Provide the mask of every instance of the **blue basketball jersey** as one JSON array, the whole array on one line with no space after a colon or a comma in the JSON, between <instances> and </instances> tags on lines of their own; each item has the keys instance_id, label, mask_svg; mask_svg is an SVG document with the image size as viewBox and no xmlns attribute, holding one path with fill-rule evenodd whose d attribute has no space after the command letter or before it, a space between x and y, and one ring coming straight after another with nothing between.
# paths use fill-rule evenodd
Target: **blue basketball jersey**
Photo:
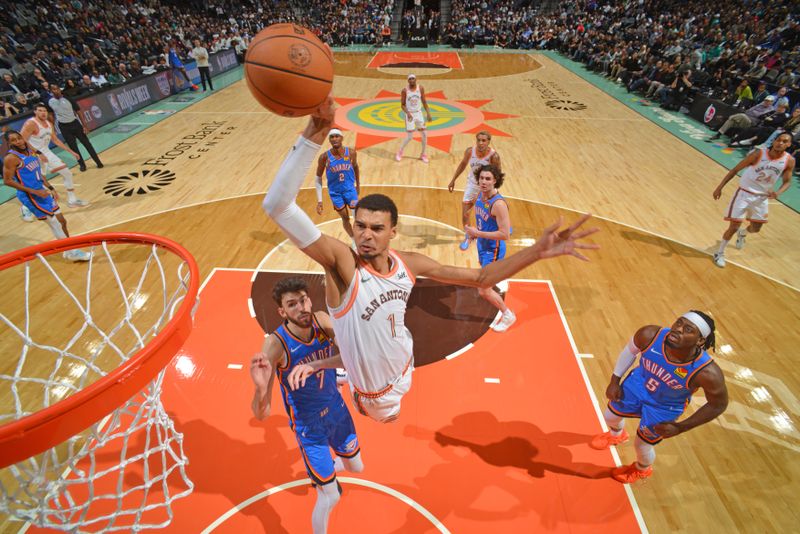
<instances>
[{"instance_id":1,"label":"blue basketball jersey","mask_svg":"<svg viewBox=\"0 0 800 534\"><path fill-rule=\"evenodd\" d=\"M678 408L682 408L690 401L692 392L689 384L694 375L713 361L709 354L705 351L692 361L685 363L674 363L668 360L665 353L665 339L670 330L669 328L662 328L646 350L641 353L639 365L631 374L639 373L638 381L655 403L660 405Z\"/></svg>"},{"instance_id":2,"label":"blue basketball jersey","mask_svg":"<svg viewBox=\"0 0 800 534\"><path fill-rule=\"evenodd\" d=\"M335 369L323 369L308 377L304 386L292 391L288 383L288 377L292 369L297 365L332 357L332 343L314 317L312 323L312 338L307 342L296 337L282 324L274 333L283 346L286 356L286 366L275 368L280 383L283 402L290 419L290 424L293 429L296 424L307 425L313 424L326 415L332 407L343 405L343 400L337 388Z\"/></svg>"},{"instance_id":3,"label":"blue basketball jersey","mask_svg":"<svg viewBox=\"0 0 800 534\"><path fill-rule=\"evenodd\" d=\"M330 149L327 153L326 177L329 190L338 192L355 190L355 174L349 152L349 148L344 147L344 154L340 157L335 156Z\"/></svg>"},{"instance_id":4,"label":"blue basketball jersey","mask_svg":"<svg viewBox=\"0 0 800 534\"><path fill-rule=\"evenodd\" d=\"M22 153L12 149L8 153L16 156L21 160L22 164L16 171L16 177L17 181L26 187L39 190L44 190L45 188L42 178L41 169L41 164L39 158L35 155ZM28 194L20 191L18 192L26 195Z\"/></svg>"},{"instance_id":5,"label":"blue basketball jersey","mask_svg":"<svg viewBox=\"0 0 800 534\"><path fill-rule=\"evenodd\" d=\"M499 230L496 217L492 216L492 209L495 202L505 199L498 193L486 200L482 192L476 201L475 206L476 226L479 231L492 232ZM478 238L477 243L479 250L484 250L497 248L499 240ZM509 228L509 233L511 232L511 228Z\"/></svg>"}]
</instances>

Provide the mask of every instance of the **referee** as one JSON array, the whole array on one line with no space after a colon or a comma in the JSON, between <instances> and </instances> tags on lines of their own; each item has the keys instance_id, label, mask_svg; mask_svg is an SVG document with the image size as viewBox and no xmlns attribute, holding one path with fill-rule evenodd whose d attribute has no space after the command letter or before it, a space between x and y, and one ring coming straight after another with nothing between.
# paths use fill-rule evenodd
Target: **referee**
<instances>
[{"instance_id":1,"label":"referee","mask_svg":"<svg viewBox=\"0 0 800 534\"><path fill-rule=\"evenodd\" d=\"M61 88L55 84L50 86L53 96L49 101L48 104L54 115L58 126L67 144L79 157L78 162L80 171L85 171L87 167L78 147L77 140L81 140L80 141L96 164L99 169L104 167L86 134L88 133L88 129L83 125L79 116L76 112L80 110L79 106L63 96Z\"/></svg>"}]
</instances>

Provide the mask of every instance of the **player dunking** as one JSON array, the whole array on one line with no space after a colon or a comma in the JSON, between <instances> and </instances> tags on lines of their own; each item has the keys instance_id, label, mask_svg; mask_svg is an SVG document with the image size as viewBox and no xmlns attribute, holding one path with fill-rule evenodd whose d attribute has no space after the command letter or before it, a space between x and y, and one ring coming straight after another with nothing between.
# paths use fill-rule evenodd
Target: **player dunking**
<instances>
[{"instance_id":1,"label":"player dunking","mask_svg":"<svg viewBox=\"0 0 800 534\"><path fill-rule=\"evenodd\" d=\"M649 324L639 329L620 354L606 392L609 403L603 415L611 431L593 437L591 447L602 450L629 440L624 428L623 418L630 417L640 418L635 444L637 462L614 469L611 474L618 482L629 483L651 476L655 453L654 446L665 438L673 437L712 420L724 412L728 403L728 395L723 373L706 351L715 344L715 323L706 313L692 310L679 317L670 329ZM706 403L692 415L683 421L677 421L688 405L692 395L699 387L705 391ZM639 364L620 384L621 379L633 364L637 354L641 356Z\"/></svg>"},{"instance_id":2,"label":"player dunking","mask_svg":"<svg viewBox=\"0 0 800 534\"><path fill-rule=\"evenodd\" d=\"M334 208L342 219L343 226L347 234L352 238L353 231L350 219L350 209L354 209L357 203L360 190L360 172L357 160L357 153L355 149L344 147L342 143L343 139L342 132L337 129L331 129L328 136L332 148L319 156L315 184L316 185L317 205L316 210L318 214L322 214L323 210L322 195L322 175L324 170L327 179L329 194Z\"/></svg>"},{"instance_id":3,"label":"player dunking","mask_svg":"<svg viewBox=\"0 0 800 534\"><path fill-rule=\"evenodd\" d=\"M322 534L327 531L328 517L340 498L341 488L336 478L336 471L362 472L363 468L358 440L352 418L337 387L335 366L341 365L341 357L332 355L333 332L329 316L323 312L313 312L305 280L293 277L280 280L273 288L272 296L284 321L265 341L261 352L252 357L250 371L255 390L252 406L253 413L260 421L270 414L274 378L278 376L284 405L303 457L307 472L317 490L317 499L312 515L313 534ZM337 457L331 456L331 448Z\"/></svg>"},{"instance_id":4,"label":"player dunking","mask_svg":"<svg viewBox=\"0 0 800 534\"><path fill-rule=\"evenodd\" d=\"M58 196L41 171L40 153L31 148L20 133L13 130L7 130L4 135L6 142L11 146L3 161L3 178L4 184L17 190L17 199L30 210L36 218L47 223L56 239L61 239L69 237L66 220L60 211L57 201ZM90 260L90 254L77 248L64 252L63 257L73 261L86 261Z\"/></svg>"},{"instance_id":5,"label":"player dunking","mask_svg":"<svg viewBox=\"0 0 800 534\"><path fill-rule=\"evenodd\" d=\"M407 79L408 83L401 93L401 107L405 117L407 135L402 144L395 157L396 161L401 161L403 156L403 151L412 138L415 129L421 132L421 140L422 146L420 158L424 163L428 163L429 159L426 153L427 140L426 121L430 122L432 120L430 112L423 87L417 84L417 80L415 74L410 74ZM425 111L425 115L422 114L423 107Z\"/></svg>"},{"instance_id":6,"label":"player dunking","mask_svg":"<svg viewBox=\"0 0 800 534\"><path fill-rule=\"evenodd\" d=\"M479 189L475 172L480 167L486 165L492 165L501 170L500 155L490 146L491 134L487 131L481 131L476 134L476 141L475 146L466 149L462 158L448 186L448 191L453 192L458 177L469 165L469 170L462 202L462 227L468 226L470 222L470 213L479 194ZM460 245L460 249L465 252L473 240L466 234Z\"/></svg>"},{"instance_id":7,"label":"player dunking","mask_svg":"<svg viewBox=\"0 0 800 534\"><path fill-rule=\"evenodd\" d=\"M512 233L508 206L505 200L498 192L504 181L504 175L497 167L490 165L484 165L475 169L480 192L475 205L476 226L467 226L466 231L469 238L477 240L477 245L479 261L482 267L503 259L506 252L506 242ZM502 298L492 287L479 289L480 295L494 306L500 310L501 315L490 327L497 332L505 332L516 320L516 316L507 306Z\"/></svg>"},{"instance_id":8,"label":"player dunking","mask_svg":"<svg viewBox=\"0 0 800 534\"><path fill-rule=\"evenodd\" d=\"M43 104L37 104L34 109L34 116L25 122L21 131L23 137L34 150L38 150L45 156L46 160L42 167L42 173L45 177L49 173L59 173L63 178L67 193L67 206L72 207L81 207L89 205L86 201L79 199L76 195L73 182L73 176L71 170L50 150L49 145L51 141L77 159L81 156L65 145L57 136L53 135L53 127L48 118L48 108Z\"/></svg>"},{"instance_id":9,"label":"player dunking","mask_svg":"<svg viewBox=\"0 0 800 534\"><path fill-rule=\"evenodd\" d=\"M735 167L729 171L714 191L712 196L716 201L721 197L722 189L740 171L744 169L738 188L731 201L725 219L729 222L729 226L724 233L718 250L712 258L717 267L726 267L724 251L732 236L737 233L736 248L743 249L747 233L758 233L767 221L768 215L768 203L770 199L775 199L786 191L791 186L791 178L795 165L795 159L786 151L792 143L792 134L785 132L776 137L769 149L755 150L748 155ZM779 177L783 178L781 187L775 192L774 187ZM740 229L745 218L749 223L747 229Z\"/></svg>"},{"instance_id":10,"label":"player dunking","mask_svg":"<svg viewBox=\"0 0 800 534\"><path fill-rule=\"evenodd\" d=\"M444 283L487 288L540 260L563 255L570 255L586 260L579 250L599 247L579 241L598 230L578 230L591 215L586 215L564 230L559 230L560 220L545 230L535 244L501 261L494 262L478 270L442 265L427 256L411 252L397 252L389 248L390 241L396 236L398 215L394 202L384 195L374 194L361 198L354 212L354 237L356 251L351 250L346 244L321 232L295 202L296 196L333 121L333 101L330 97L310 119L304 131L281 166L264 199L263 208L297 247L325 269L326 300L344 365L347 371L355 405L360 412L382 422L391 422L399 416L401 398L410 389L413 364L413 341L404 321L407 301L417 276L425 276Z\"/></svg>"}]
</instances>

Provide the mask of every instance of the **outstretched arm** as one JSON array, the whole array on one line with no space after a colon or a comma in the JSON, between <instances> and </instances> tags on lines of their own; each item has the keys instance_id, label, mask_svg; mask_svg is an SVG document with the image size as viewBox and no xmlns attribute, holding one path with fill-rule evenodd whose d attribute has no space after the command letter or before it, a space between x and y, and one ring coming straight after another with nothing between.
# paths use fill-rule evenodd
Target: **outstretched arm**
<instances>
[{"instance_id":1,"label":"outstretched arm","mask_svg":"<svg viewBox=\"0 0 800 534\"><path fill-rule=\"evenodd\" d=\"M457 179L467 166L468 165L471 153L472 148L467 148L461 161L457 167L454 173L453 177L448 185L448 191L453 192L455 185Z\"/></svg>"},{"instance_id":2,"label":"outstretched arm","mask_svg":"<svg viewBox=\"0 0 800 534\"><path fill-rule=\"evenodd\" d=\"M441 282L466 286L488 288L503 280L509 278L526 267L540 260L565 255L571 255L583 260L589 260L578 251L582 249L598 249L599 245L585 243L580 240L598 231L597 228L577 231L592 215L586 214L566 229L558 231L563 222L561 218L545 230L535 244L500 261L494 262L480 269L474 268L464 268L440 264L436 261L422 254L405 252L401 254L415 276L426 276Z\"/></svg>"},{"instance_id":3,"label":"outstretched arm","mask_svg":"<svg viewBox=\"0 0 800 534\"><path fill-rule=\"evenodd\" d=\"M264 342L261 352L257 353L251 358L250 375L255 387L254 395L251 404L251 408L255 417L260 420L270 415L272 391L275 376L274 369L280 365L284 357L284 350L281 343L271 334Z\"/></svg>"},{"instance_id":4,"label":"outstretched arm","mask_svg":"<svg viewBox=\"0 0 800 534\"><path fill-rule=\"evenodd\" d=\"M264 199L262 206L266 213L273 219L292 242L307 255L328 270L336 270L338 265L342 264L352 257L349 247L336 239L322 234L307 215L296 205L296 197L320 147L332 125L334 117L333 99L329 97L323 105L311 116L305 129L282 164ZM342 279L349 280L352 276L352 268L349 272L339 273Z\"/></svg>"}]
</instances>

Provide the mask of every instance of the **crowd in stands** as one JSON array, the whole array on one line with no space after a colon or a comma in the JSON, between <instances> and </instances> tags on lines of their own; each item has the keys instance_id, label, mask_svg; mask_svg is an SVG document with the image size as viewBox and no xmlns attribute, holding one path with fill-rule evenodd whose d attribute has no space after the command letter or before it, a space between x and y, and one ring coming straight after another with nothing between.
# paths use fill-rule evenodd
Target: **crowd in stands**
<instances>
[{"instance_id":1,"label":"crowd in stands","mask_svg":"<svg viewBox=\"0 0 800 534\"><path fill-rule=\"evenodd\" d=\"M790 0L732 0L723 6L702 0L564 0L548 13L537 12L542 3L528 0L453 0L450 23L439 29L439 12L406 9L401 22L401 38L406 38L419 17L433 39L457 48L484 45L506 48L557 50L627 88L676 111L698 90L744 110L736 123L719 129L735 144L762 141L766 130L787 126L800 135L800 120L793 116L800 96L800 3ZM0 94L3 116L25 113L39 100L47 100L51 83L62 86L66 95L75 96L168 68L168 50L172 46L181 58L190 59L192 40L199 39L210 52L233 47L241 57L253 35L274 22L293 22L310 28L329 45L377 44L389 39L394 0L271 0L211 0L202 7L187 1L175 6L162 0L117 3L103 0L42 0L35 4L16 3L0 13Z\"/></svg>"},{"instance_id":2,"label":"crowd in stands","mask_svg":"<svg viewBox=\"0 0 800 534\"><path fill-rule=\"evenodd\" d=\"M537 14L534 5L511 0L455 0L453 4L453 22L444 29L443 42L455 47L485 45L507 48L556 50L634 92L638 92L667 109L680 110L697 91L743 109L733 122L722 125L713 140L728 134L731 146L746 146L768 141L775 130L784 129L797 136L800 131L800 70L800 3L790 0L732 0L724 5L703 0L674 1L666 0L636 0L620 1L570 0L561 2L551 14Z\"/></svg>"}]
</instances>

